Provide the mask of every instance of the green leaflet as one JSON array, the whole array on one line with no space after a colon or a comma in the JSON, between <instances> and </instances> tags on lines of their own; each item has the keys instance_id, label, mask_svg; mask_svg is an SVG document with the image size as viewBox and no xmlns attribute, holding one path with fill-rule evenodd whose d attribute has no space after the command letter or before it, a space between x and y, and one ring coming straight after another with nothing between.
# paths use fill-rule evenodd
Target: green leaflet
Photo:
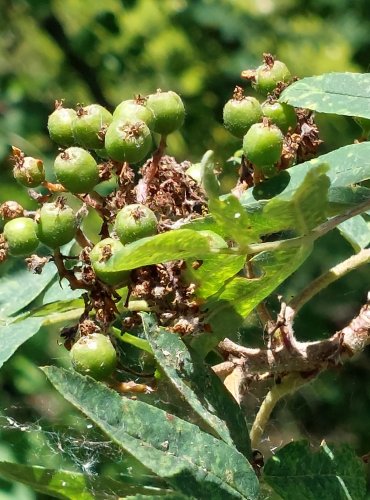
<instances>
[{"instance_id":1,"label":"green leaflet","mask_svg":"<svg viewBox=\"0 0 370 500\"><path fill-rule=\"evenodd\" d=\"M234 448L208 434L201 431L198 427L164 411L137 400L125 398L92 379L64 369L44 366L43 370L56 389L70 402L80 410L105 432L107 436L142 463L147 468L166 481L176 490L186 495L198 498L211 498L215 500L241 499L246 498L255 500L258 496L258 481L248 461Z\"/></svg>"},{"instance_id":2,"label":"green leaflet","mask_svg":"<svg viewBox=\"0 0 370 500\"><path fill-rule=\"evenodd\" d=\"M328 165L322 164L308 171L302 182L297 188L292 196L282 194L268 202L262 212L262 216L268 224L270 224L274 232L284 229L294 229L298 235L304 235L325 220L328 200L328 190L330 185L330 181L326 174L328 170Z\"/></svg>"},{"instance_id":3,"label":"green leaflet","mask_svg":"<svg viewBox=\"0 0 370 500\"><path fill-rule=\"evenodd\" d=\"M219 247L212 245L212 241L205 235L190 229L178 229L139 240L125 246L124 249L117 253L107 262L105 271L114 273L120 270L128 270L137 268L143 266L161 263L173 260L202 258L212 254L219 252Z\"/></svg>"},{"instance_id":4,"label":"green leaflet","mask_svg":"<svg viewBox=\"0 0 370 500\"><path fill-rule=\"evenodd\" d=\"M298 500L302 499L309 500L325 499L352 500L364 500L366 491L366 484L364 467L360 460L348 445L344 445L332 448L323 442L318 451L314 451L306 440L290 443L281 449L267 461L264 468L263 479L285 500Z\"/></svg>"},{"instance_id":5,"label":"green leaflet","mask_svg":"<svg viewBox=\"0 0 370 500\"><path fill-rule=\"evenodd\" d=\"M38 332L43 325L52 324L74 320L79 318L83 311L83 299L73 299L75 300L58 301L38 307L24 314L19 317L9 318L4 324L0 324L0 369L4 362L8 360L20 346Z\"/></svg>"},{"instance_id":6,"label":"green leaflet","mask_svg":"<svg viewBox=\"0 0 370 500\"><path fill-rule=\"evenodd\" d=\"M292 198L296 189L300 186L308 172L314 167L325 163L329 167L325 174L330 178L331 186L329 192L329 199L333 188L347 187L366 180L370 178L370 142L362 142L362 143L345 146L329 153L322 155L317 158L292 167L288 170L280 173L278 176L262 183L254 188L250 188L241 196L240 201L243 206L252 210L259 210L267 203L261 201L269 198L271 190L280 197L281 195L286 200L288 196ZM278 184L278 189L273 189L274 184ZM281 182L282 177L286 182Z\"/></svg>"},{"instance_id":7,"label":"green leaflet","mask_svg":"<svg viewBox=\"0 0 370 500\"><path fill-rule=\"evenodd\" d=\"M337 226L338 229L344 238L352 245L353 249L357 252L364 248L368 246L370 242L370 229L368 224L361 215L358 215L344 222Z\"/></svg>"},{"instance_id":8,"label":"green leaflet","mask_svg":"<svg viewBox=\"0 0 370 500\"><path fill-rule=\"evenodd\" d=\"M152 315L142 313L141 315L146 336L153 350L154 355L159 365L168 378L172 386L191 407L194 412L199 416L202 426L214 435L228 444L233 445L247 457L251 457L249 435L244 416L239 406L220 380L198 355L186 346L180 337L157 326Z\"/></svg>"},{"instance_id":9,"label":"green leaflet","mask_svg":"<svg viewBox=\"0 0 370 500\"><path fill-rule=\"evenodd\" d=\"M272 252L264 252L251 259L251 263L256 271L257 278L249 279L242 277L236 277L227 282L217 293L208 299L204 306L206 313L205 322L211 325L212 333L206 333L194 338L192 344L197 350L207 351L213 348L222 339L235 333L245 319L257 305L269 295L287 278L297 269L308 256L312 250L311 246L302 247Z\"/></svg>"},{"instance_id":10,"label":"green leaflet","mask_svg":"<svg viewBox=\"0 0 370 500\"><path fill-rule=\"evenodd\" d=\"M0 282L0 317L4 318L20 311L28 305L45 289L55 276L57 271L55 265L51 262L46 265L40 275L31 273L26 267L23 261L13 260L5 275L2 276Z\"/></svg>"},{"instance_id":11,"label":"green leaflet","mask_svg":"<svg viewBox=\"0 0 370 500\"><path fill-rule=\"evenodd\" d=\"M321 112L350 116L354 116L370 118L370 74L348 73L329 73L318 76L304 78L294 83L285 89L281 95L279 100L297 107L301 107Z\"/></svg>"},{"instance_id":12,"label":"green leaflet","mask_svg":"<svg viewBox=\"0 0 370 500\"><path fill-rule=\"evenodd\" d=\"M158 488L130 485L126 485L110 478L99 475L84 474L66 470L61 470L49 469L39 466L31 466L7 462L0 462L0 476L8 480L21 482L31 487L36 491L57 498L64 499L93 500L97 498L103 498L107 500L116 500L118 496L133 495L139 493L151 495L163 492L163 494L171 493L171 490L159 490Z\"/></svg>"},{"instance_id":13,"label":"green leaflet","mask_svg":"<svg viewBox=\"0 0 370 500\"><path fill-rule=\"evenodd\" d=\"M31 317L18 322L11 323L0 327L0 368L22 344L38 332L41 327L43 322L43 318L31 318Z\"/></svg>"}]
</instances>

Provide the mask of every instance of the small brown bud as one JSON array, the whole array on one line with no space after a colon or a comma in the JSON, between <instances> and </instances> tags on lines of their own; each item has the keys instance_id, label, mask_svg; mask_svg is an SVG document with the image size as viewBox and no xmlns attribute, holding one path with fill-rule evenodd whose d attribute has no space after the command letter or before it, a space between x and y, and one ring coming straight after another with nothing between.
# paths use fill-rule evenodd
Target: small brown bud
<instances>
[{"instance_id":1,"label":"small brown bud","mask_svg":"<svg viewBox=\"0 0 370 500\"><path fill-rule=\"evenodd\" d=\"M0 207L0 216L4 219L8 220L24 216L24 210L23 208L18 202L14 201L5 201Z\"/></svg>"}]
</instances>

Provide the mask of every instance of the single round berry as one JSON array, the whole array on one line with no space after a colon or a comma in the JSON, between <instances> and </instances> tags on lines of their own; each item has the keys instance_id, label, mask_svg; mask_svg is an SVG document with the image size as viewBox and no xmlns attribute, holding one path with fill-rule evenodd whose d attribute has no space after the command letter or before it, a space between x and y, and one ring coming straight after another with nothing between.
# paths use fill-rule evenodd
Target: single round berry
<instances>
[{"instance_id":1,"label":"single round berry","mask_svg":"<svg viewBox=\"0 0 370 500\"><path fill-rule=\"evenodd\" d=\"M360 126L363 132L363 136L367 139L370 135L370 119L361 117L354 117L355 122Z\"/></svg>"},{"instance_id":2,"label":"single round berry","mask_svg":"<svg viewBox=\"0 0 370 500\"><path fill-rule=\"evenodd\" d=\"M257 123L252 126L244 137L243 142L243 147L244 153L249 161L260 167L267 165L271 165L277 162L280 158L282 152L284 135L283 135L279 128L274 125L270 125L263 123Z\"/></svg>"},{"instance_id":3,"label":"single round berry","mask_svg":"<svg viewBox=\"0 0 370 500\"><path fill-rule=\"evenodd\" d=\"M66 189L73 193L89 193L99 181L99 171L98 166L95 160L89 152L79 147L72 147L59 154L55 160L54 167L55 173L58 180Z\"/></svg>"},{"instance_id":4,"label":"single round berry","mask_svg":"<svg viewBox=\"0 0 370 500\"><path fill-rule=\"evenodd\" d=\"M111 257L124 248L121 242L116 239L110 238L105 238L96 244L90 253L90 258L92 266L97 277L103 282L112 286L119 286L117 285L125 286L129 283L130 271L107 272L107 266Z\"/></svg>"},{"instance_id":5,"label":"single round berry","mask_svg":"<svg viewBox=\"0 0 370 500\"><path fill-rule=\"evenodd\" d=\"M13 170L13 174L15 178L18 182L24 186L31 188L39 186L43 182L45 181L45 174L44 165L42 160L31 157L24 157L17 160Z\"/></svg>"},{"instance_id":6,"label":"single round berry","mask_svg":"<svg viewBox=\"0 0 370 500\"><path fill-rule=\"evenodd\" d=\"M152 111L154 118L152 129L153 131L162 135L168 135L181 127L184 121L185 115L185 110L184 105L179 95L172 91L164 92L159 90L154 94L149 95L147 99L147 107Z\"/></svg>"},{"instance_id":7,"label":"single round berry","mask_svg":"<svg viewBox=\"0 0 370 500\"><path fill-rule=\"evenodd\" d=\"M77 111L77 115L73 122L73 132L76 142L85 148L92 149L99 149L104 147L104 135L107 128L112 121L112 115L107 109L100 105L96 104L92 104L85 107L80 107Z\"/></svg>"},{"instance_id":8,"label":"single round berry","mask_svg":"<svg viewBox=\"0 0 370 500\"><path fill-rule=\"evenodd\" d=\"M108 337L99 333L94 333L81 337L72 347L70 354L73 368L78 372L84 375L88 375L97 380L106 380L114 372L117 362L117 354L113 345Z\"/></svg>"},{"instance_id":9,"label":"single round berry","mask_svg":"<svg viewBox=\"0 0 370 500\"><path fill-rule=\"evenodd\" d=\"M72 126L75 119L77 115L75 110L68 108L63 108L60 103L57 102L55 111L49 115L48 121L47 125L50 137L55 143L61 146L67 147L72 146L75 142Z\"/></svg>"},{"instance_id":10,"label":"single round berry","mask_svg":"<svg viewBox=\"0 0 370 500\"><path fill-rule=\"evenodd\" d=\"M268 118L274 124L285 134L287 133L289 129L294 130L297 124L297 116L293 107L285 103L273 102L266 101L262 106L263 115Z\"/></svg>"},{"instance_id":11,"label":"single round berry","mask_svg":"<svg viewBox=\"0 0 370 500\"><path fill-rule=\"evenodd\" d=\"M279 82L288 82L291 78L291 74L285 63L275 59L269 54L265 54L264 57L265 61L264 64L258 67L255 74L255 83L254 85L257 91L266 94L272 92L275 88Z\"/></svg>"},{"instance_id":12,"label":"single round berry","mask_svg":"<svg viewBox=\"0 0 370 500\"><path fill-rule=\"evenodd\" d=\"M4 236L8 245L9 253L14 256L24 256L29 255L34 252L39 244L39 240L37 236L37 225L34 220L26 217L21 217L10 220L4 225Z\"/></svg>"},{"instance_id":13,"label":"single round berry","mask_svg":"<svg viewBox=\"0 0 370 500\"><path fill-rule=\"evenodd\" d=\"M153 211L144 205L138 204L130 204L132 205L127 205L118 212L115 221L114 229L121 242L125 244L133 242L142 238L151 236L157 233L157 229L158 221Z\"/></svg>"},{"instance_id":14,"label":"single round berry","mask_svg":"<svg viewBox=\"0 0 370 500\"><path fill-rule=\"evenodd\" d=\"M154 117L152 112L146 105L146 99L138 99L122 101L116 108L113 114L113 120L121 119L123 120L128 119L137 121L140 120L146 123L150 130L154 123Z\"/></svg>"},{"instance_id":15,"label":"single round berry","mask_svg":"<svg viewBox=\"0 0 370 500\"><path fill-rule=\"evenodd\" d=\"M54 203L45 203L40 210L38 222L38 237L41 242L53 249L57 248L71 241L75 236L77 224L77 220L72 208L65 204L63 200L58 200Z\"/></svg>"},{"instance_id":16,"label":"single round berry","mask_svg":"<svg viewBox=\"0 0 370 500\"><path fill-rule=\"evenodd\" d=\"M238 86L235 90L233 98L226 103L223 110L223 119L225 127L230 133L237 137L242 138L253 124L258 122L262 117L262 110L259 101L253 97L245 97Z\"/></svg>"},{"instance_id":17,"label":"single round berry","mask_svg":"<svg viewBox=\"0 0 370 500\"><path fill-rule=\"evenodd\" d=\"M146 157L150 150L152 145L152 140L151 133L147 125L141 120L132 120L126 119L122 120L120 119L112 122L106 133L105 140L105 148L110 158L116 161L122 162L135 163L142 161Z\"/></svg>"}]
</instances>

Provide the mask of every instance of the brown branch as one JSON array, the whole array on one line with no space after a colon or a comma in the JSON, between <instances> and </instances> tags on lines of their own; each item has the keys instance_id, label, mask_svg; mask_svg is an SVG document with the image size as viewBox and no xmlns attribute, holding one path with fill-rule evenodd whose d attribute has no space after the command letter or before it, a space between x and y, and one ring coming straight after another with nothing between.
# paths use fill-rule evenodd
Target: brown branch
<instances>
[{"instance_id":1,"label":"brown branch","mask_svg":"<svg viewBox=\"0 0 370 500\"><path fill-rule=\"evenodd\" d=\"M343 363L347 359L363 351L370 342L370 300L363 306L359 314L344 328L328 339L310 342L300 342L295 340L293 349L286 345L282 345L272 349L246 348L226 339L219 344L220 349L228 356L228 361L234 363L235 367L242 364L245 375L271 373L275 375L279 375L291 372L320 372L332 366ZM287 306L286 323L290 321L291 310ZM214 368L217 373L217 367Z\"/></svg>"},{"instance_id":2,"label":"brown branch","mask_svg":"<svg viewBox=\"0 0 370 500\"><path fill-rule=\"evenodd\" d=\"M53 259L58 271L59 277L60 275L60 280L64 278L68 281L70 286L72 290L77 289L89 289L90 287L86 284L76 278L75 274L70 270L66 269L64 263L63 256L58 248L54 250Z\"/></svg>"}]
</instances>

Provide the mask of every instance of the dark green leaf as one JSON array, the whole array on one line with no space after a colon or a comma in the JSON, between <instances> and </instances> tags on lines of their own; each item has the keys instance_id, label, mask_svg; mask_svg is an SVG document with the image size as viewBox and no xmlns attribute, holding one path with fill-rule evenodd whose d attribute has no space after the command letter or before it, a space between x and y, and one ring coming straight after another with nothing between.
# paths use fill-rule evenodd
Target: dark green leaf
<instances>
[{"instance_id":1,"label":"dark green leaf","mask_svg":"<svg viewBox=\"0 0 370 500\"><path fill-rule=\"evenodd\" d=\"M39 466L31 466L6 462L0 462L0 475L8 480L21 482L31 487L36 491L56 498L65 499L92 500L99 498L109 500L114 500L121 496L132 495L136 493L145 493L152 495L159 492L156 488L127 485L107 477L100 475L90 475L64 470L49 469ZM170 490L164 490L162 494L170 493Z\"/></svg>"},{"instance_id":2,"label":"dark green leaf","mask_svg":"<svg viewBox=\"0 0 370 500\"><path fill-rule=\"evenodd\" d=\"M281 449L272 457L268 460L264 468L264 480L285 500L311 500L324 499L363 500L366 492L365 472L363 465L352 449L346 445L333 448L323 443L318 451L314 451L306 441L290 443Z\"/></svg>"},{"instance_id":3,"label":"dark green leaf","mask_svg":"<svg viewBox=\"0 0 370 500\"><path fill-rule=\"evenodd\" d=\"M198 427L164 411L137 400L125 398L92 379L64 369L53 367L44 367L44 371L57 390L70 402L84 413L114 441L143 464L147 468L165 480L174 488L184 494L198 498L208 498L224 500L242 498L256 499L258 495L258 481L248 461L234 448L208 434L201 431Z\"/></svg>"},{"instance_id":4,"label":"dark green leaf","mask_svg":"<svg viewBox=\"0 0 370 500\"><path fill-rule=\"evenodd\" d=\"M245 420L239 406L221 381L196 353L191 351L177 335L169 332L163 328L159 328L151 315L142 312L144 331L151 346L156 360L174 388L190 406L200 419L202 427L227 443L233 445L247 457L251 457L251 451L248 431Z\"/></svg>"},{"instance_id":5,"label":"dark green leaf","mask_svg":"<svg viewBox=\"0 0 370 500\"><path fill-rule=\"evenodd\" d=\"M18 321L13 323L0 326L0 368L6 360L7 361L18 348L22 344L38 332L41 327L43 322L43 318L28 318L21 321Z\"/></svg>"},{"instance_id":6,"label":"dark green leaf","mask_svg":"<svg viewBox=\"0 0 370 500\"><path fill-rule=\"evenodd\" d=\"M350 116L354 116L370 118L370 74L348 73L329 73L318 76L304 78L294 83L285 89L281 95L279 100L290 104L297 107L301 107L321 112Z\"/></svg>"}]
</instances>

